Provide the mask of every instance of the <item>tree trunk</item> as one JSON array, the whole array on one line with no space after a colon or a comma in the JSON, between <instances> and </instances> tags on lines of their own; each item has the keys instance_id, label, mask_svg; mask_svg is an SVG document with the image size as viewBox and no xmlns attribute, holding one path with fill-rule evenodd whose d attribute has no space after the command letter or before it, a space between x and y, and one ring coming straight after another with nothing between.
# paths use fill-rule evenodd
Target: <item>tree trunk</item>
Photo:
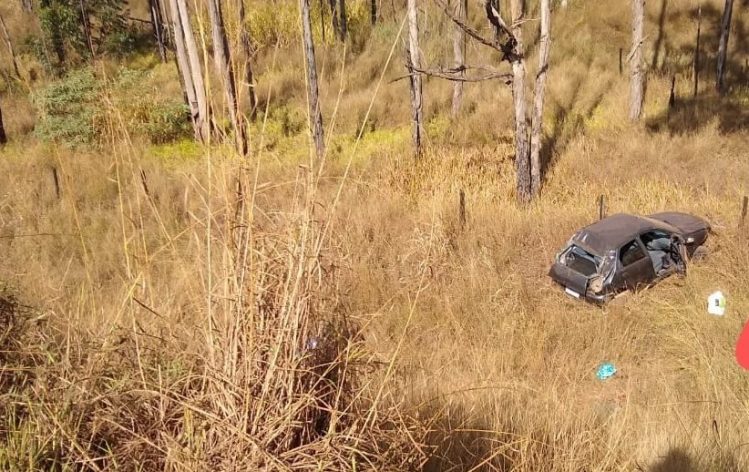
<instances>
[{"instance_id":1,"label":"tree trunk","mask_svg":"<svg viewBox=\"0 0 749 472\"><path fill-rule=\"evenodd\" d=\"M33 8L33 5L32 0L21 0L21 6L23 11L28 13L32 12Z\"/></svg>"},{"instance_id":2,"label":"tree trunk","mask_svg":"<svg viewBox=\"0 0 749 472\"><path fill-rule=\"evenodd\" d=\"M347 28L347 17L345 0L339 0L339 9L340 19L339 23L340 29L340 40L345 42L348 33Z\"/></svg>"},{"instance_id":3,"label":"tree trunk","mask_svg":"<svg viewBox=\"0 0 749 472\"><path fill-rule=\"evenodd\" d=\"M160 0L149 0L149 7L154 36L156 40L160 58L163 63L167 63L166 49L164 39L164 30L162 14L161 13Z\"/></svg>"},{"instance_id":4,"label":"tree trunk","mask_svg":"<svg viewBox=\"0 0 749 472\"><path fill-rule=\"evenodd\" d=\"M423 118L422 78L420 74L413 69L421 69L418 35L418 22L417 15L416 0L408 0L407 9L409 32L407 58L410 81L411 100L413 129L412 136L414 151L417 157L421 155L422 148Z\"/></svg>"},{"instance_id":5,"label":"tree trunk","mask_svg":"<svg viewBox=\"0 0 749 472\"><path fill-rule=\"evenodd\" d=\"M331 15L332 23L334 34L340 36L339 19L337 4L338 4L338 0L329 0L330 7L331 11Z\"/></svg>"},{"instance_id":6,"label":"tree trunk","mask_svg":"<svg viewBox=\"0 0 749 472\"><path fill-rule=\"evenodd\" d=\"M214 60L217 71L222 78L224 90L235 136L237 150L243 156L247 154L247 142L244 122L240 116L238 106L233 70L231 60L231 54L228 46L222 13L218 0L208 0L208 9L211 25L213 47L214 49Z\"/></svg>"},{"instance_id":7,"label":"tree trunk","mask_svg":"<svg viewBox=\"0 0 749 472\"><path fill-rule=\"evenodd\" d=\"M319 102L316 63L314 45L311 27L310 12L310 0L300 0L300 6L302 18L304 48L307 67L307 74L308 96L310 126L315 146L316 154L319 160L323 157L325 149L322 115Z\"/></svg>"},{"instance_id":8,"label":"tree trunk","mask_svg":"<svg viewBox=\"0 0 749 472\"><path fill-rule=\"evenodd\" d=\"M4 125L1 105L0 107L0 145L3 145L7 143L7 138L5 130Z\"/></svg>"},{"instance_id":9,"label":"tree trunk","mask_svg":"<svg viewBox=\"0 0 749 472\"><path fill-rule=\"evenodd\" d=\"M466 35L463 29L458 24L453 24L453 49L455 62L454 66L459 72L460 77L464 77L466 42ZM460 81L455 81L453 87L453 94L451 114L453 118L457 117L462 106L464 83ZM467 0L457 0L457 4L456 17L464 22L467 15Z\"/></svg>"},{"instance_id":10,"label":"tree trunk","mask_svg":"<svg viewBox=\"0 0 749 472\"><path fill-rule=\"evenodd\" d=\"M697 30L693 66L693 77L694 83L693 92L693 96L696 97L698 93L699 80L700 56L701 23L701 5L699 5L698 10Z\"/></svg>"},{"instance_id":11,"label":"tree trunk","mask_svg":"<svg viewBox=\"0 0 749 472\"><path fill-rule=\"evenodd\" d=\"M194 84L195 98L197 105L197 111L196 124L198 127L201 141L205 142L209 139L211 127L206 95L206 90L203 77L201 63L198 53L197 45L193 33L185 0L176 0L178 11L179 23L183 32L186 54L189 66L188 70L191 76L192 83Z\"/></svg>"},{"instance_id":12,"label":"tree trunk","mask_svg":"<svg viewBox=\"0 0 749 472\"><path fill-rule=\"evenodd\" d=\"M519 203L524 204L529 203L532 197L531 190L530 155L525 96L525 76L524 49L522 39L522 22L524 15L524 0L511 0L512 32L517 42L514 49L515 54L512 60L513 82L512 86L515 116L515 152L516 174L516 190Z\"/></svg>"},{"instance_id":13,"label":"tree trunk","mask_svg":"<svg viewBox=\"0 0 749 472\"><path fill-rule=\"evenodd\" d=\"M632 50L630 53L630 62L631 74L629 116L631 121L639 121L642 113L644 94L644 73L642 64L643 58L644 26L644 8L645 0L632 0L633 15L632 18Z\"/></svg>"},{"instance_id":14,"label":"tree trunk","mask_svg":"<svg viewBox=\"0 0 749 472\"><path fill-rule=\"evenodd\" d=\"M497 16L501 17L501 8L499 0L490 0L489 5L496 10L496 12ZM501 32L500 28L495 25L494 24L495 40L498 41L501 37L502 32Z\"/></svg>"},{"instance_id":15,"label":"tree trunk","mask_svg":"<svg viewBox=\"0 0 749 472\"><path fill-rule=\"evenodd\" d=\"M371 5L370 9L371 17L371 25L375 25L377 21L377 0L371 0Z\"/></svg>"},{"instance_id":16,"label":"tree trunk","mask_svg":"<svg viewBox=\"0 0 749 472\"><path fill-rule=\"evenodd\" d=\"M3 18L0 15L0 27L10 55L15 74L20 79L22 78L17 61L12 42L10 36Z\"/></svg>"},{"instance_id":17,"label":"tree trunk","mask_svg":"<svg viewBox=\"0 0 749 472\"><path fill-rule=\"evenodd\" d=\"M252 66L252 60L253 56L252 51L251 39L245 11L244 0L239 0L240 37L240 40L245 62L245 75L244 79L246 84L249 102L249 116L251 120L255 120L257 113L257 99L255 91L254 76Z\"/></svg>"},{"instance_id":18,"label":"tree trunk","mask_svg":"<svg viewBox=\"0 0 749 472\"><path fill-rule=\"evenodd\" d=\"M725 69L727 52L730 30L733 5L733 0L726 0L721 23L721 32L717 60L717 74L716 89L721 95L725 94Z\"/></svg>"},{"instance_id":19,"label":"tree trunk","mask_svg":"<svg viewBox=\"0 0 749 472\"><path fill-rule=\"evenodd\" d=\"M89 52L91 56L91 59L95 59L95 52L94 48L89 15L85 5L85 0L79 0L80 10L80 20L83 28L84 34Z\"/></svg>"},{"instance_id":20,"label":"tree trunk","mask_svg":"<svg viewBox=\"0 0 749 472\"><path fill-rule=\"evenodd\" d=\"M534 197L538 195L541 187L541 153L543 134L543 114L546 82L551 39L551 19L550 0L541 0L541 8L540 17L541 21L540 30L539 69L536 78L534 104L534 110L532 120L531 147L531 192Z\"/></svg>"},{"instance_id":21,"label":"tree trunk","mask_svg":"<svg viewBox=\"0 0 749 472\"><path fill-rule=\"evenodd\" d=\"M203 127L201 113L198 103L197 95L190 64L187 54L185 39L185 33L181 21L181 17L179 13L178 0L169 0L173 30L175 48L176 52L175 56L180 74L184 92L187 100L196 140L202 142L204 138L202 131Z\"/></svg>"}]
</instances>

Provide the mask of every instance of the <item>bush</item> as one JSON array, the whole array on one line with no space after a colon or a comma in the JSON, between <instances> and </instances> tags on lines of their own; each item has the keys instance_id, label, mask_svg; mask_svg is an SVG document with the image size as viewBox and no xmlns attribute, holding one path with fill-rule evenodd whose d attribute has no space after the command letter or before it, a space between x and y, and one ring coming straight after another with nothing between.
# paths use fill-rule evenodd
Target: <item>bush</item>
<instances>
[{"instance_id":1,"label":"bush","mask_svg":"<svg viewBox=\"0 0 749 472\"><path fill-rule=\"evenodd\" d=\"M69 73L62 79L52 83L47 87L32 95L32 100L40 116L34 132L37 137L46 141L58 141L73 145L92 143L96 133L94 123L96 119L100 87L90 67Z\"/></svg>"}]
</instances>

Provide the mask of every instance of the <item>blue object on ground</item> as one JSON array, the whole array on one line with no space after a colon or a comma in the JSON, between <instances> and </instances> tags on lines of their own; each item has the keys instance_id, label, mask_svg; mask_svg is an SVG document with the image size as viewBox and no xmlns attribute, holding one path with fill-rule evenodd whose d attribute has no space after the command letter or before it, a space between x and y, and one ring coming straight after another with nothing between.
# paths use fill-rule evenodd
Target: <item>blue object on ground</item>
<instances>
[{"instance_id":1,"label":"blue object on ground","mask_svg":"<svg viewBox=\"0 0 749 472\"><path fill-rule=\"evenodd\" d=\"M599 366L598 370L596 375L599 380L605 380L613 376L617 371L615 367L612 363L604 363Z\"/></svg>"}]
</instances>

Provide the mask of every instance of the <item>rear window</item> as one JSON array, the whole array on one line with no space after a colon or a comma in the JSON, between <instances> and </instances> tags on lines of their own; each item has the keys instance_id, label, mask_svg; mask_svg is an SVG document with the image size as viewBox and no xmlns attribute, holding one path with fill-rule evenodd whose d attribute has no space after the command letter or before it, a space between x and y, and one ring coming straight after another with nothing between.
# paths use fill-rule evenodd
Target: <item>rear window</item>
<instances>
[{"instance_id":1,"label":"rear window","mask_svg":"<svg viewBox=\"0 0 749 472\"><path fill-rule=\"evenodd\" d=\"M560 257L559 262L571 269L587 277L591 276L597 273L598 266L601 259L593 255L581 248L575 245L572 245L561 254Z\"/></svg>"}]
</instances>

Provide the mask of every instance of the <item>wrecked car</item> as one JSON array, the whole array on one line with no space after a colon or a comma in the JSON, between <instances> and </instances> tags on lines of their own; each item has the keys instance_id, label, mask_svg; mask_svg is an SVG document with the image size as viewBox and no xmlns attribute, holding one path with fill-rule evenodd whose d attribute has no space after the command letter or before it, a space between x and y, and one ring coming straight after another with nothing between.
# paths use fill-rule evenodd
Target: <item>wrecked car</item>
<instances>
[{"instance_id":1,"label":"wrecked car","mask_svg":"<svg viewBox=\"0 0 749 472\"><path fill-rule=\"evenodd\" d=\"M566 293L577 298L600 304L606 303L623 292L651 285L675 273L685 275L687 261L706 240L711 228L708 222L699 217L677 212L668 212L644 216L619 213L600 220L577 231L558 254L549 272L549 276L565 289Z\"/></svg>"}]
</instances>

